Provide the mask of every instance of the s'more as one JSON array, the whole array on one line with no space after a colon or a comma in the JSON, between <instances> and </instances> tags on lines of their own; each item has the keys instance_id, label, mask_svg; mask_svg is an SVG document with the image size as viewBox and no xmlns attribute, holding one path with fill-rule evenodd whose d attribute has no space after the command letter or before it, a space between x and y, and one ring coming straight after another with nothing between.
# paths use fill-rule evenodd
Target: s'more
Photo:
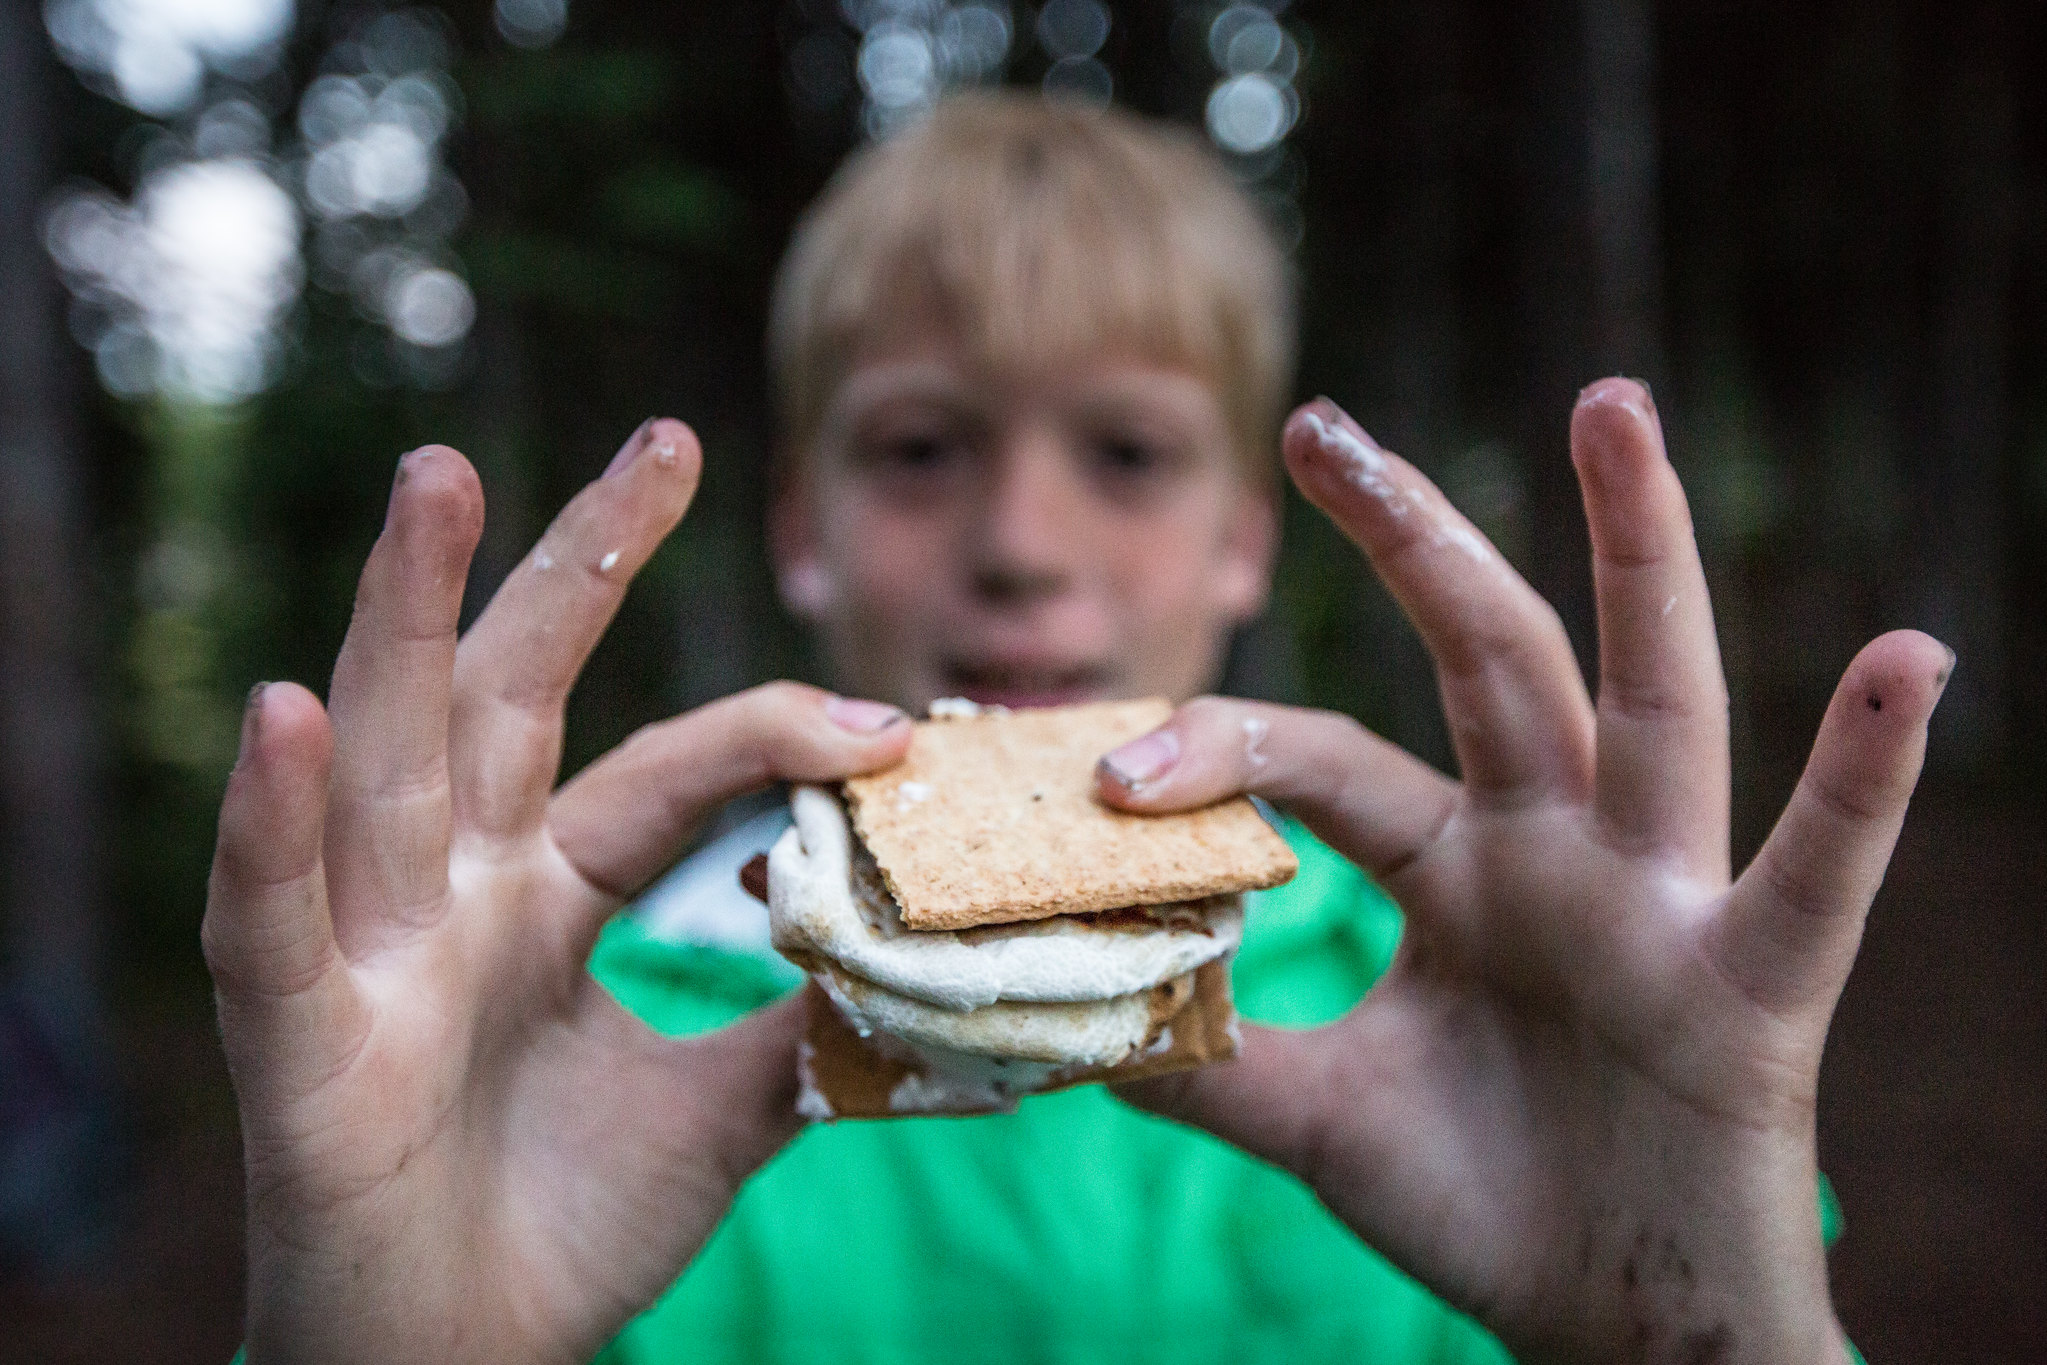
<instances>
[{"instance_id":1,"label":"s'more","mask_svg":"<svg viewBox=\"0 0 2047 1365\"><path fill-rule=\"evenodd\" d=\"M830 788L798 785L791 794L793 823L768 854L767 893L774 946L808 973L808 1028L799 1053L800 1112L815 1120L1009 1111L1022 1096L1095 1081L1133 1080L1234 1056L1237 1034L1228 962L1242 935L1245 893L1281 884L1297 871L1294 854L1246 798L1191 812L1150 817L1109 809L1095 797L1095 767L1100 755L1166 722L1171 705L1152 699L1011 712L956 701L936 703L898 766Z\"/></svg>"}]
</instances>

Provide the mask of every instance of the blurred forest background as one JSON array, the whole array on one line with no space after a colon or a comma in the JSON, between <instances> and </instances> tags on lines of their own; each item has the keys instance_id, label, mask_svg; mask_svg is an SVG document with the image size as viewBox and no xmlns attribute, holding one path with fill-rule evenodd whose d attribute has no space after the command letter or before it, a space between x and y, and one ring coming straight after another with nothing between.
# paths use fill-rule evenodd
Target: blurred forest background
<instances>
[{"instance_id":1,"label":"blurred forest background","mask_svg":"<svg viewBox=\"0 0 2047 1365\"><path fill-rule=\"evenodd\" d=\"M1700 528L1733 693L1739 858L1780 809L1833 683L1859 643L1890 626L1921 626L1959 650L1921 793L1835 1032L1822 1094L1821 1151L1849 1212L1834 1271L1845 1322L1873 1359L2047 1359L2047 801L2047 42L2047 10L2026 1L1842 0L1793 7L1747 0L1394 0L1373 4L951 0L459 0L418 6L355 0L12 0L0 9L0 907L0 1359L226 1360L240 1332L239 1141L196 941L216 809L247 688L260 678L324 685L400 451L442 440L477 462L490 507L471 608L646 414L691 421L708 453L698 504L637 586L572 704L571 768L651 719L815 662L772 598L760 537L770 428L760 347L768 280L793 219L846 151L913 118L948 86L1009 81L1204 126L1296 254L1303 286L1303 393L1327 392L1440 481L1559 608L1589 662L1593 648L1586 543L1564 439L1575 389L1610 371L1650 379ZM1425 656L1357 555L1296 499L1273 613L1235 651L1236 690L1343 708L1440 763L1449 761Z\"/></svg>"}]
</instances>

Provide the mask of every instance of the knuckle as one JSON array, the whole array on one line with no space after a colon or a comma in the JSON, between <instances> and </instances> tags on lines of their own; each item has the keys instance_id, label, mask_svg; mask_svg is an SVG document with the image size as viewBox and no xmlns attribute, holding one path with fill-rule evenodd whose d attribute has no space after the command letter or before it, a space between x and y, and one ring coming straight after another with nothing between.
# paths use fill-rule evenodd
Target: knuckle
<instances>
[{"instance_id":1,"label":"knuckle","mask_svg":"<svg viewBox=\"0 0 2047 1365\"><path fill-rule=\"evenodd\" d=\"M1889 792L1861 784L1842 781L1836 778L1817 777L1812 784L1812 796L1824 812L1838 822L1852 826L1866 826L1880 822L1891 814L1892 803Z\"/></svg>"},{"instance_id":2,"label":"knuckle","mask_svg":"<svg viewBox=\"0 0 2047 1365\"><path fill-rule=\"evenodd\" d=\"M1837 910L1835 899L1824 882L1793 860L1774 856L1767 861L1764 870L1765 884L1774 902L1801 920L1829 919Z\"/></svg>"},{"instance_id":3,"label":"knuckle","mask_svg":"<svg viewBox=\"0 0 2047 1365\"><path fill-rule=\"evenodd\" d=\"M821 695L818 688L782 678L758 685L746 694L754 706L764 714L792 712L801 707L813 705Z\"/></svg>"},{"instance_id":4,"label":"knuckle","mask_svg":"<svg viewBox=\"0 0 2047 1365\"><path fill-rule=\"evenodd\" d=\"M1630 680L1610 677L1602 683L1598 702L1602 710L1625 719L1647 721L1686 720L1697 714L1698 708L1690 698L1677 688L1658 680Z\"/></svg>"},{"instance_id":5,"label":"knuckle","mask_svg":"<svg viewBox=\"0 0 2047 1365\"><path fill-rule=\"evenodd\" d=\"M816 757L822 753L822 727L814 724L820 690L798 683L780 679L749 689L739 710L736 741L754 779L761 783L779 776L796 776L817 766Z\"/></svg>"}]
</instances>

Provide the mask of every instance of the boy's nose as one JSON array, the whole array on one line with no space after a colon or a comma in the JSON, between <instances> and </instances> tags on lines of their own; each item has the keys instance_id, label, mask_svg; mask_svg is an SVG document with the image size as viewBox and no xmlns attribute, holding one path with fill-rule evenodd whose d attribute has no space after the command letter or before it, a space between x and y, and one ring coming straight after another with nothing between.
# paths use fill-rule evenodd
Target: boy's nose
<instances>
[{"instance_id":1,"label":"boy's nose","mask_svg":"<svg viewBox=\"0 0 2047 1365\"><path fill-rule=\"evenodd\" d=\"M1048 435L1027 435L1005 443L993 464L983 513L974 529L970 551L975 591L993 603L1014 604L1056 595L1069 586L1085 508L1086 487L1062 443Z\"/></svg>"}]
</instances>

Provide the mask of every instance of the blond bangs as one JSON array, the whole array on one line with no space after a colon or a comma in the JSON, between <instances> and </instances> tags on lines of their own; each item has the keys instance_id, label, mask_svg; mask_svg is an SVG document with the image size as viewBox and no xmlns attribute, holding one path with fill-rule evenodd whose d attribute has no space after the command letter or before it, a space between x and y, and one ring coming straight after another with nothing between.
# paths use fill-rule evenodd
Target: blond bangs
<instances>
[{"instance_id":1,"label":"blond bangs","mask_svg":"<svg viewBox=\"0 0 2047 1365\"><path fill-rule=\"evenodd\" d=\"M798 448L809 441L858 344L910 300L930 300L957 337L986 363L1005 370L1118 351L1190 370L1208 382L1222 400L1248 470L1270 478L1278 421L1292 381L1293 326L1286 265L1251 205L1193 137L1115 112L1098 113L1017 95L974 95L946 100L922 125L853 158L800 226L778 278L771 319L770 352L786 440Z\"/></svg>"}]
</instances>

